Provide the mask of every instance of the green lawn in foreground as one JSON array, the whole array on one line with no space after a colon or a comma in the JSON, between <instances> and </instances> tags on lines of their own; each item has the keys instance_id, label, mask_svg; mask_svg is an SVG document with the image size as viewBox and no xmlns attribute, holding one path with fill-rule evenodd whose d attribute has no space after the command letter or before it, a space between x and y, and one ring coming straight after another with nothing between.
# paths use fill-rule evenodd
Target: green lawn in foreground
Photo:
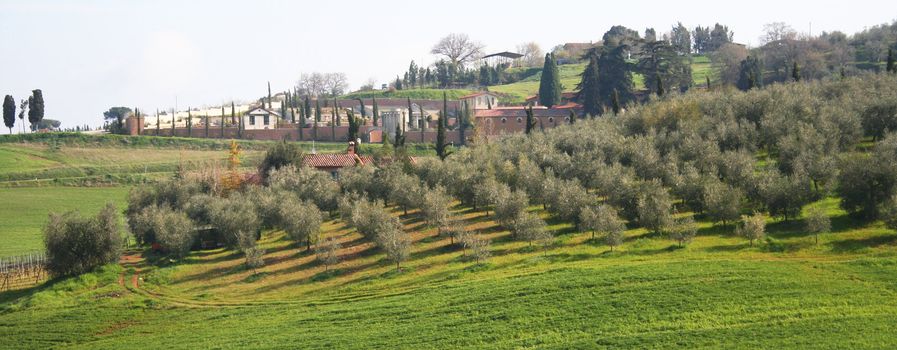
<instances>
[{"instance_id":1,"label":"green lawn in foreground","mask_svg":"<svg viewBox=\"0 0 897 350\"><path fill-rule=\"evenodd\" d=\"M94 215L109 201L114 202L118 208L124 209L128 187L103 187L91 188L69 187L30 187L28 188L0 188L0 256L9 256L43 250L42 231L49 211L62 212L76 209L87 215Z\"/></svg>"},{"instance_id":2,"label":"green lawn in foreground","mask_svg":"<svg viewBox=\"0 0 897 350\"><path fill-rule=\"evenodd\" d=\"M625 243L611 254L605 245L587 242L588 234L571 233L568 224L549 221L559 240L546 251L528 248L526 243L508 239L508 232L494 228L488 217L456 207L469 225L492 238L493 257L487 265L477 266L430 228L424 228L414 212L401 220L414 237L413 251L400 274L378 249L366 250L366 242L336 219L323 225L324 234L342 240L344 252L336 273L327 273L304 248L284 240L281 232L267 232L260 243L267 251L266 264L256 275L242 267L242 255L223 250L197 252L179 263L141 269L142 288L135 290L117 284L118 277L133 274L115 265L101 271L24 291L0 293L0 348L33 348L62 347L80 349L169 348L320 348L375 349L464 348L468 349L723 348L775 349L780 348L894 348L897 344L893 331L897 317L897 236L879 223L863 224L848 219L832 197L816 203L833 217L833 232L822 235L817 246L799 222L768 221L771 239L751 246L728 229L702 222L698 238L682 249L668 239L637 229L627 231Z\"/></svg>"}]
</instances>

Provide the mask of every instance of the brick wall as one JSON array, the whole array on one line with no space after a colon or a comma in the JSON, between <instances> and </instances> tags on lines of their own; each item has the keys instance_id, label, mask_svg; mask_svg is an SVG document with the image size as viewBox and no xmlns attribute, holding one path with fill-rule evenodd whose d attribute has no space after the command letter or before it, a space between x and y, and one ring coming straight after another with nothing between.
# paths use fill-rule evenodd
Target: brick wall
<instances>
[{"instance_id":1,"label":"brick wall","mask_svg":"<svg viewBox=\"0 0 897 350\"><path fill-rule=\"evenodd\" d=\"M314 128L303 128L301 137L298 128L279 128L263 130L243 130L241 139L256 140L270 140L307 141L334 142L347 142L348 126L337 126L335 127L319 127L315 133ZM434 129L422 132L418 131L407 131L406 136L406 143L435 143L437 133ZM220 127L211 127L208 134L208 138L217 139L238 139L238 128L225 128L223 135ZM184 137L205 138L205 128L194 128L190 134L186 128L177 128L173 131L175 136ZM446 130L446 142L459 145L460 139L460 132L456 130ZM375 128L368 126L360 126L359 135L366 143L370 131ZM157 136L172 136L172 128L161 128ZM143 135L156 136L157 132L156 128L148 128L143 130ZM374 143L383 141L375 137ZM469 130L466 136L470 138L472 134Z\"/></svg>"}]
</instances>

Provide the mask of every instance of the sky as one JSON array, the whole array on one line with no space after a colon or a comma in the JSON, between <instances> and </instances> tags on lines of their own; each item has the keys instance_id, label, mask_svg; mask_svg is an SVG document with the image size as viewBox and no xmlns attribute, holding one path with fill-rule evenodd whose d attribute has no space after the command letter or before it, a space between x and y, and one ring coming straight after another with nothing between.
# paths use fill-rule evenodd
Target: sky
<instances>
[{"instance_id":1,"label":"sky","mask_svg":"<svg viewBox=\"0 0 897 350\"><path fill-rule=\"evenodd\" d=\"M756 0L732 6L726 1L544 1L467 1L436 2L389 0L367 1L330 0L317 2L261 0L248 1L128 0L90 1L0 0L0 95L10 94L18 100L27 97L33 89L42 89L45 101L45 118L60 120L63 126L102 125L102 112L113 106L139 107L144 113L162 109L213 106L230 100L249 101L267 94L267 81L275 92L291 89L302 72L345 72L354 90L373 77L380 85L405 72L411 60L428 65L438 58L428 53L435 43L449 33L464 33L485 45L487 51L513 51L518 44L534 41L546 51L560 43L597 41L612 25L623 25L642 32L649 26L664 34L679 21L689 28L723 23L734 31L736 42L757 45L765 23L786 22L802 33L839 30L851 34L869 26L892 22L897 16L890 1L814 1L811 7L802 2Z\"/></svg>"}]
</instances>

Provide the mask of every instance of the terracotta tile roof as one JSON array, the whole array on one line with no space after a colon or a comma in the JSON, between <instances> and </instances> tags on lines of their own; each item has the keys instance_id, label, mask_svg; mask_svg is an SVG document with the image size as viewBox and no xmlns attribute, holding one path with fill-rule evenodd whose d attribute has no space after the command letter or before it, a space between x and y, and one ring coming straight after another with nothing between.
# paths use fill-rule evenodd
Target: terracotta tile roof
<instances>
[{"instance_id":1,"label":"terracotta tile roof","mask_svg":"<svg viewBox=\"0 0 897 350\"><path fill-rule=\"evenodd\" d=\"M311 154L304 156L302 163L305 166L317 168L337 168L348 167L358 165L363 165L367 163L365 159L354 154Z\"/></svg>"},{"instance_id":2,"label":"terracotta tile roof","mask_svg":"<svg viewBox=\"0 0 897 350\"><path fill-rule=\"evenodd\" d=\"M479 118L502 117L526 117L526 112L524 107L501 107L497 108L482 110L477 110L475 113L475 117ZM533 113L535 117L564 117L569 116L569 109L559 109L555 108L549 109L535 107L537 108L533 108Z\"/></svg>"}]
</instances>

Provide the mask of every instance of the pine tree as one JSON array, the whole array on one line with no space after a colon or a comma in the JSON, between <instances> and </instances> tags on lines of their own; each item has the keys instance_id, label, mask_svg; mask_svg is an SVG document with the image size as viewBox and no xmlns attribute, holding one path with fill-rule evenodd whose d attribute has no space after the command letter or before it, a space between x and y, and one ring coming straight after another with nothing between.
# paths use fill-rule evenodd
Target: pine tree
<instances>
[{"instance_id":1,"label":"pine tree","mask_svg":"<svg viewBox=\"0 0 897 350\"><path fill-rule=\"evenodd\" d=\"M375 96L373 99L372 97L372 101L373 117L372 115L373 121L373 126L376 127L378 126L379 112L378 106ZM413 60L412 62L412 68L413 66Z\"/></svg>"},{"instance_id":2,"label":"pine tree","mask_svg":"<svg viewBox=\"0 0 897 350\"><path fill-rule=\"evenodd\" d=\"M611 105L614 115L618 115L621 111L621 107L619 99L619 95L617 91L618 90L613 90Z\"/></svg>"},{"instance_id":3,"label":"pine tree","mask_svg":"<svg viewBox=\"0 0 897 350\"><path fill-rule=\"evenodd\" d=\"M886 67L886 72L893 73L897 73L897 66L895 66L895 60L894 53L892 48L889 48L888 53Z\"/></svg>"},{"instance_id":4,"label":"pine tree","mask_svg":"<svg viewBox=\"0 0 897 350\"><path fill-rule=\"evenodd\" d=\"M597 58L593 56L581 76L581 80L577 87L577 92L576 99L582 103L585 113L590 116L594 117L603 114L603 109L600 100L599 82Z\"/></svg>"},{"instance_id":5,"label":"pine tree","mask_svg":"<svg viewBox=\"0 0 897 350\"><path fill-rule=\"evenodd\" d=\"M10 95L6 95L4 99L3 108L3 115L4 125L9 128L11 135L12 133L12 129L15 124L15 112L16 106L14 98Z\"/></svg>"},{"instance_id":6,"label":"pine tree","mask_svg":"<svg viewBox=\"0 0 897 350\"><path fill-rule=\"evenodd\" d=\"M561 96L560 78L556 62L552 54L548 53L545 58L545 62L543 67L539 90L539 103L548 108L550 108L560 104Z\"/></svg>"},{"instance_id":7,"label":"pine tree","mask_svg":"<svg viewBox=\"0 0 897 350\"><path fill-rule=\"evenodd\" d=\"M792 77L795 82L799 82L801 80L800 69L797 62L795 61L793 64L792 73Z\"/></svg>"},{"instance_id":8,"label":"pine tree","mask_svg":"<svg viewBox=\"0 0 897 350\"><path fill-rule=\"evenodd\" d=\"M656 76L657 95L662 97L665 93L665 90L662 79L661 79L660 75L656 75L655 78Z\"/></svg>"}]
</instances>

